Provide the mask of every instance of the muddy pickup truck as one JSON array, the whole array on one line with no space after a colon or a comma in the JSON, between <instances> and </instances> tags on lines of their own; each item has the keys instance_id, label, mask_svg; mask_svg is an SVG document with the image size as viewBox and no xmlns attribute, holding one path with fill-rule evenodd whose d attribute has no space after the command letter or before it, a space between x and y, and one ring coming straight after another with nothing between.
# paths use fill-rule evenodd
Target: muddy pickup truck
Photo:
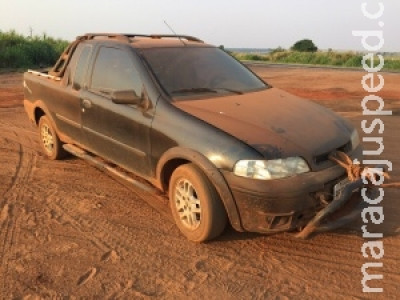
<instances>
[{"instance_id":1,"label":"muddy pickup truck","mask_svg":"<svg viewBox=\"0 0 400 300\"><path fill-rule=\"evenodd\" d=\"M190 36L115 34L84 34L70 44L52 69L47 72L27 71L24 75L24 105L29 118L39 129L41 146L49 159L61 159L68 152L83 157L98 157L114 166L146 181L168 195L172 215L181 232L190 240L200 242L215 238L223 232L228 221L236 231L268 233L287 231L299 231L299 236L306 237L312 232L333 229L358 216L362 205L360 194L361 180L350 181L343 168L330 159L336 152L344 153L352 159L361 159L362 150L357 132L351 124L331 111L307 100L301 99L271 86L223 50Z\"/></svg>"}]
</instances>

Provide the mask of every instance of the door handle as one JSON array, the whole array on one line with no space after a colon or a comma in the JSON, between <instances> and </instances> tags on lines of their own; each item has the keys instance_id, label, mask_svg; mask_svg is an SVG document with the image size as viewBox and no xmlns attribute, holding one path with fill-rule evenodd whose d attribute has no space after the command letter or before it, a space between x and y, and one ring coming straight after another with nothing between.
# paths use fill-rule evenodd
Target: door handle
<instances>
[{"instance_id":1,"label":"door handle","mask_svg":"<svg viewBox=\"0 0 400 300\"><path fill-rule=\"evenodd\" d=\"M92 104L92 102L90 100L86 99L85 98L82 102L82 105L83 107L89 109L87 108L91 108Z\"/></svg>"}]
</instances>

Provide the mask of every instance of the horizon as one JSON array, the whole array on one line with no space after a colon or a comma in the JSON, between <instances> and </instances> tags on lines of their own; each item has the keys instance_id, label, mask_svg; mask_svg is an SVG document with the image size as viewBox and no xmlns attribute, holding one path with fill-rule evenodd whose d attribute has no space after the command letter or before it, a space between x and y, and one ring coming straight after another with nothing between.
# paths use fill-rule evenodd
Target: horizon
<instances>
[{"instance_id":1,"label":"horizon","mask_svg":"<svg viewBox=\"0 0 400 300\"><path fill-rule=\"evenodd\" d=\"M227 47L223 45L213 45L219 47L223 46L223 48L232 51L246 50L244 51L250 53L252 52L257 53L257 51L261 51L261 53L267 53L272 51L278 48L282 48L284 50L290 50L290 47L286 48L280 47L280 46L276 48L272 47L245 47L247 46L241 47ZM38 34L31 34L25 35L19 32L14 29L10 29L7 31L2 31L0 28L0 33L7 33L14 32L18 35L22 35L26 38L32 37L30 38L45 38L43 37L64 40L68 42L72 42L74 40L66 40L58 37L54 37L49 35L45 32ZM365 50L337 49L331 49L333 48L324 49L318 48L318 51L325 52L331 51L340 52L344 52L365 53L369 52ZM379 51L376 53L394 55L400 54L400 51ZM116 32L107 32L113 34L119 34Z\"/></svg>"}]
</instances>

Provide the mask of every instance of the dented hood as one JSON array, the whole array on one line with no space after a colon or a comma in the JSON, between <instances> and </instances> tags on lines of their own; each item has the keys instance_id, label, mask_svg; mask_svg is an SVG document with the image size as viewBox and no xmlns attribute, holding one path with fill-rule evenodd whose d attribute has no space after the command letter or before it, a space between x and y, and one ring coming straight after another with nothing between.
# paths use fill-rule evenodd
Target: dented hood
<instances>
[{"instance_id":1,"label":"dented hood","mask_svg":"<svg viewBox=\"0 0 400 300\"><path fill-rule=\"evenodd\" d=\"M267 159L280 158L292 156L301 156L312 162L314 157L334 150L344 145L350 141L352 126L342 118L331 111L310 101L305 100L275 88L270 88L265 90L241 95L235 95L197 100L188 100L172 102L176 107L224 131L250 145L264 155Z\"/></svg>"}]
</instances>

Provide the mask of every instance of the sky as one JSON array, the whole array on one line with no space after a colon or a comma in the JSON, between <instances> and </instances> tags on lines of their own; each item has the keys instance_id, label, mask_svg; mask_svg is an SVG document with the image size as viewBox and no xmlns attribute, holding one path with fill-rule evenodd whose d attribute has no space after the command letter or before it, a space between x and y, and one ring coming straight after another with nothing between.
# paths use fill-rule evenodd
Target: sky
<instances>
[{"instance_id":1,"label":"sky","mask_svg":"<svg viewBox=\"0 0 400 300\"><path fill-rule=\"evenodd\" d=\"M193 35L211 44L224 46L228 48L275 48L279 46L289 49L296 41L306 38L311 39L321 49L348 50L364 51L360 37L353 37L352 30L379 30L383 31L384 45L381 51L400 52L400 0L394 0L229 0L65 0L0 0L0 31L7 31L13 29L22 34L29 35L31 28L34 35L46 34L53 37L72 40L77 36L89 32L114 32L151 34L152 33L171 33L164 20L179 34ZM379 10L378 2L384 3L384 14L377 20L370 20L363 15L361 8L362 2L366 2L371 13ZM383 22L383 27L378 26L378 22ZM370 43L376 42L370 39Z\"/></svg>"}]
</instances>

